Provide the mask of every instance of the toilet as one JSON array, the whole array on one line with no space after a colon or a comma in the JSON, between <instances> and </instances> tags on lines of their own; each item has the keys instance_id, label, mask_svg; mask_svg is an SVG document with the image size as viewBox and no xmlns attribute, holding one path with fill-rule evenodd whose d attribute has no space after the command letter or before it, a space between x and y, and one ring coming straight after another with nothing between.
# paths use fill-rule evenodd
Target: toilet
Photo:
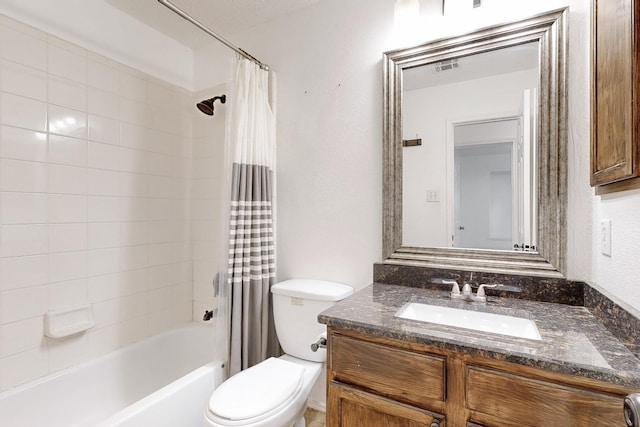
<instances>
[{"instance_id":1,"label":"toilet","mask_svg":"<svg viewBox=\"0 0 640 427\"><path fill-rule=\"evenodd\" d=\"M326 351L323 347L313 351L311 347L326 335L326 326L317 322L317 315L354 292L350 286L334 282L304 279L294 279L281 282L272 286L274 319L276 332L285 355L277 358L270 358L229 378L214 391L205 410L205 427L228 427L232 426L263 427L305 427L304 415L307 399L314 384L324 370L326 357Z\"/></svg>"}]
</instances>

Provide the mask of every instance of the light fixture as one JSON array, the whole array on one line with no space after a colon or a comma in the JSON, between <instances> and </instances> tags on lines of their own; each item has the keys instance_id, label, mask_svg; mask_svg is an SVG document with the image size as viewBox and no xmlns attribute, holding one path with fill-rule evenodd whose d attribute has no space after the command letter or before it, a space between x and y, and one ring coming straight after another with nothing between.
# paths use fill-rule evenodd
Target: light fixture
<instances>
[{"instance_id":1,"label":"light fixture","mask_svg":"<svg viewBox=\"0 0 640 427\"><path fill-rule=\"evenodd\" d=\"M408 26L412 26L416 24L420 15L420 5L419 0L396 0L394 7L394 19L396 28L407 28Z\"/></svg>"},{"instance_id":2,"label":"light fixture","mask_svg":"<svg viewBox=\"0 0 640 427\"><path fill-rule=\"evenodd\" d=\"M444 7L444 14L451 16L458 16L462 14L468 14L474 9L478 8L482 6L482 0L446 0Z\"/></svg>"}]
</instances>

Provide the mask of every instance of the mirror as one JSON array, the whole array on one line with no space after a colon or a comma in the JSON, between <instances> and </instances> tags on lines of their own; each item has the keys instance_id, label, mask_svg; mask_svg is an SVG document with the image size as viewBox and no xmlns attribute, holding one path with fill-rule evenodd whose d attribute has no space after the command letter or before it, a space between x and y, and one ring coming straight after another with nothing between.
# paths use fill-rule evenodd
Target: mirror
<instances>
[{"instance_id":1,"label":"mirror","mask_svg":"<svg viewBox=\"0 0 640 427\"><path fill-rule=\"evenodd\" d=\"M535 250L536 220L535 155L537 146L535 134L537 87L539 78L537 41L424 65L403 70L402 111L404 139L415 136L418 142L403 143L402 157L403 165L403 246L434 247L452 247L509 250Z\"/></svg>"},{"instance_id":2,"label":"mirror","mask_svg":"<svg viewBox=\"0 0 640 427\"><path fill-rule=\"evenodd\" d=\"M420 265L443 268L562 277L565 269L566 150L566 10L562 9L515 22L384 54L384 155L383 246L385 263Z\"/></svg>"}]
</instances>

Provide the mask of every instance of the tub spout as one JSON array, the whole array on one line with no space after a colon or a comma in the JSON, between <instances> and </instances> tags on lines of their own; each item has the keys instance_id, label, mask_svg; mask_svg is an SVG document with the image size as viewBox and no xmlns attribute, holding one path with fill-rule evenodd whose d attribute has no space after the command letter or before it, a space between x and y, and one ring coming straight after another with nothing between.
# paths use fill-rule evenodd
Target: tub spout
<instances>
[{"instance_id":1,"label":"tub spout","mask_svg":"<svg viewBox=\"0 0 640 427\"><path fill-rule=\"evenodd\" d=\"M208 321L212 319L214 314L213 310L205 310L205 312L203 316L203 321Z\"/></svg>"}]
</instances>

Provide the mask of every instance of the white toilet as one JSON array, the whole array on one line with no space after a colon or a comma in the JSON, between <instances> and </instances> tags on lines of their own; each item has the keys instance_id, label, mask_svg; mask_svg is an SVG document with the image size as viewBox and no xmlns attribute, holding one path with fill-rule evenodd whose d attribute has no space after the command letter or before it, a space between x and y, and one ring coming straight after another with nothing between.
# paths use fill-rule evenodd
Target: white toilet
<instances>
[{"instance_id":1,"label":"white toilet","mask_svg":"<svg viewBox=\"0 0 640 427\"><path fill-rule=\"evenodd\" d=\"M327 350L321 348L314 352L310 347L326 334L326 327L316 321L318 314L354 292L350 286L338 283L318 280L295 279L281 282L272 286L274 319L278 338L285 354L278 358L270 358L231 377L217 388L212 395L205 411L205 427L247 426L252 427L304 427L305 423L303 417L309 393L315 382L324 370Z\"/></svg>"}]
</instances>

